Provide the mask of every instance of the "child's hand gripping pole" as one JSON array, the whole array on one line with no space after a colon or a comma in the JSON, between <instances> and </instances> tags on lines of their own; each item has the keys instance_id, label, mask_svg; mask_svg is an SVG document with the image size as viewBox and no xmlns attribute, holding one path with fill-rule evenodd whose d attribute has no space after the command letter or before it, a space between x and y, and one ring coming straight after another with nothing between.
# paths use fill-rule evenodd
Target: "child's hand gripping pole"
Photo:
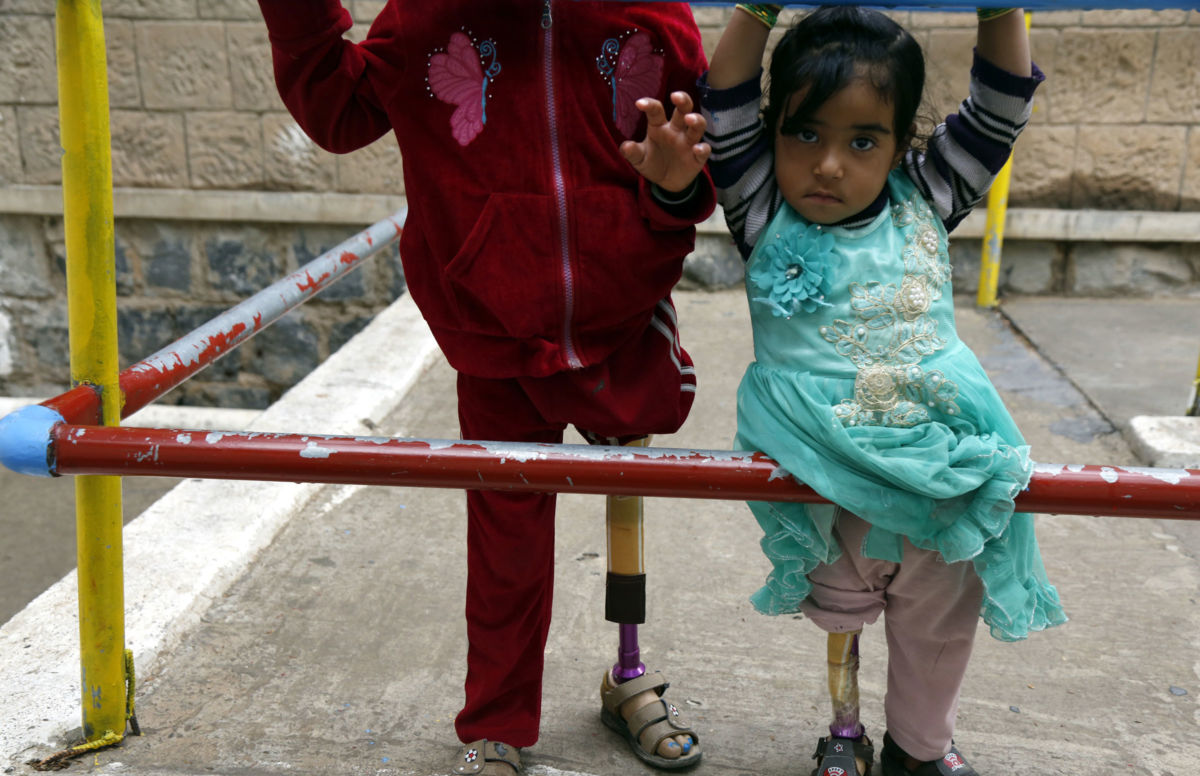
<instances>
[{"instance_id":1,"label":"child's hand gripping pole","mask_svg":"<svg viewBox=\"0 0 1200 776\"><path fill-rule=\"evenodd\" d=\"M637 625L645 622L644 508L642 496L608 495L606 501L606 516L608 567L606 586L605 616L607 620L620 624L619 637L618 662L613 666L613 675L618 683L641 676L646 670L641 662L637 634ZM647 437L629 442L627 446L647 447L650 439Z\"/></svg>"},{"instance_id":2,"label":"child's hand gripping pole","mask_svg":"<svg viewBox=\"0 0 1200 776\"><path fill-rule=\"evenodd\" d=\"M776 25L779 13L782 11L783 6L779 4L736 4L735 8L744 12L763 24L768 30L773 28Z\"/></svg>"}]
</instances>

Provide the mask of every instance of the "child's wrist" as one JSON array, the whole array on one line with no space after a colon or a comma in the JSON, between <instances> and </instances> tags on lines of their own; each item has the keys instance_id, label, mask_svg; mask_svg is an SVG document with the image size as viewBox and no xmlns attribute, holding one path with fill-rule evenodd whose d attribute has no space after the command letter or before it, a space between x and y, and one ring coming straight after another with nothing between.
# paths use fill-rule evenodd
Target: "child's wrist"
<instances>
[{"instance_id":1,"label":"child's wrist","mask_svg":"<svg viewBox=\"0 0 1200 776\"><path fill-rule=\"evenodd\" d=\"M656 183L651 183L651 193L660 203L671 206L677 206L687 204L697 192L698 180L694 179L680 191L671 191L662 187Z\"/></svg>"},{"instance_id":2,"label":"child's wrist","mask_svg":"<svg viewBox=\"0 0 1200 776\"><path fill-rule=\"evenodd\" d=\"M783 6L775 4L737 4L735 9L739 9L748 14L763 24L769 29L773 28L777 22L778 15L782 10Z\"/></svg>"},{"instance_id":3,"label":"child's wrist","mask_svg":"<svg viewBox=\"0 0 1200 776\"><path fill-rule=\"evenodd\" d=\"M1009 14L1016 10L1016 8L979 7L977 10L977 17L979 21L987 21L998 18Z\"/></svg>"}]
</instances>

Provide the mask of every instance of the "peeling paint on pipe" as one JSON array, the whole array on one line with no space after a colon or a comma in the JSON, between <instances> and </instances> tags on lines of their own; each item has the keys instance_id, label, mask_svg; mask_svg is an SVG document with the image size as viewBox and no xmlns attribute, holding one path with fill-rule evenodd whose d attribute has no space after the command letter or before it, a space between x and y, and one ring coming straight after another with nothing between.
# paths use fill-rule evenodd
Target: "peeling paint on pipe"
<instances>
[{"instance_id":1,"label":"peeling paint on pipe","mask_svg":"<svg viewBox=\"0 0 1200 776\"><path fill-rule=\"evenodd\" d=\"M425 439L342 437L283 433L211 432L202 446L181 442L181 435L205 433L185 430L87 427L85 436L75 433L79 428L60 423L51 430L56 474L104 474L404 486L544 492L561 492L736 500L824 502L820 495L783 472L775 461L757 452L460 441ZM1200 471L1108 466L1045 464L1038 465L1028 488L1016 498L1018 509L1029 512L1200 520Z\"/></svg>"},{"instance_id":2,"label":"peeling paint on pipe","mask_svg":"<svg viewBox=\"0 0 1200 776\"><path fill-rule=\"evenodd\" d=\"M118 377L123 400L121 418L128 417L192 376L302 303L361 265L362 261L398 241L408 211L404 209L350 238L297 270L204 324L178 340L125 370ZM94 424L98 422L99 396L91 387L82 385L42 403L73 423Z\"/></svg>"}]
</instances>

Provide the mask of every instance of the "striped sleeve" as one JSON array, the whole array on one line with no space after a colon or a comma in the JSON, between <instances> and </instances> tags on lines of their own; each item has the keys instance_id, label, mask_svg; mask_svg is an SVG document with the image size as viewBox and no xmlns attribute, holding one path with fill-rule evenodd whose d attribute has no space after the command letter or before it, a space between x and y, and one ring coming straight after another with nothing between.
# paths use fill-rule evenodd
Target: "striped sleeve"
<instances>
[{"instance_id":1,"label":"striped sleeve","mask_svg":"<svg viewBox=\"0 0 1200 776\"><path fill-rule=\"evenodd\" d=\"M948 231L957 226L983 197L1008 158L1015 140L1027 124L1031 113L1033 93L1045 77L1035 64L1031 78L1016 76L990 63L976 53L971 73L970 96L960 104L959 112L950 115L934 131L924 151L909 149L902 165L942 219Z\"/></svg>"},{"instance_id":2,"label":"striped sleeve","mask_svg":"<svg viewBox=\"0 0 1200 776\"><path fill-rule=\"evenodd\" d=\"M720 90L709 88L706 75L700 80L701 110L707 122L707 129L704 140L712 146L709 167L730 232L743 259L748 258L758 237L778 208L781 200L775 178L771 146L760 115L761 90L760 75L729 89Z\"/></svg>"}]
</instances>

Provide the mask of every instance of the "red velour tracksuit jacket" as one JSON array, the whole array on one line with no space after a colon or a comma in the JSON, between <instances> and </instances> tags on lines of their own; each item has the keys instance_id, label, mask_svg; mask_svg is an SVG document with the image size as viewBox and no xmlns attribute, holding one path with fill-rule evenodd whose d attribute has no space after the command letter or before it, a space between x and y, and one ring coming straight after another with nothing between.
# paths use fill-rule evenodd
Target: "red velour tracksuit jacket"
<instances>
[{"instance_id":1,"label":"red velour tracksuit jacket","mask_svg":"<svg viewBox=\"0 0 1200 776\"><path fill-rule=\"evenodd\" d=\"M623 140L644 138L645 120L632 104L642 96L658 97L670 109L668 94L678 89L692 93L706 63L691 9L684 3L582 2L578 0L389 0L360 44L342 38L353 22L337 0L259 0L272 43L277 86L289 111L314 141L333 153L355 151L394 129L402 153L409 212L400 247L409 290L452 366L478 377L539 377L600 362L617 347L646 328L656 303L668 296L694 243L694 224L711 214L715 200L707 174L685 208L665 208L617 150Z\"/></svg>"}]
</instances>

